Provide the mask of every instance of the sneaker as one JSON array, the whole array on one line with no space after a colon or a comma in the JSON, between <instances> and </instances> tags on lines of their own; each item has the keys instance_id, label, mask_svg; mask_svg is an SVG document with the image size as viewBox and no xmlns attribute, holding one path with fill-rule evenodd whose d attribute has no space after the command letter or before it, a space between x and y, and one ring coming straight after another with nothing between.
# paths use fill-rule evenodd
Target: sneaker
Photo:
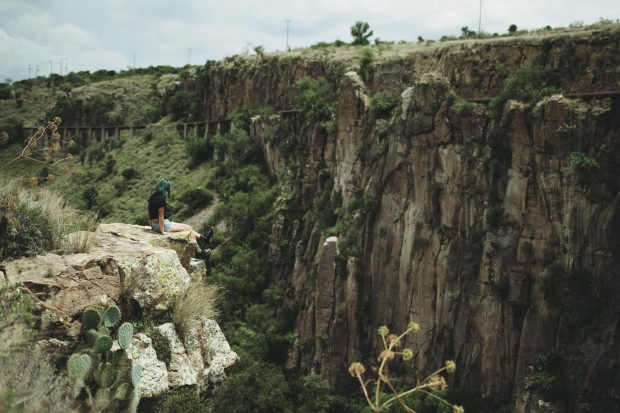
<instances>
[{"instance_id":1,"label":"sneaker","mask_svg":"<svg viewBox=\"0 0 620 413\"><path fill-rule=\"evenodd\" d=\"M211 254L212 250L210 248L206 248L202 250L198 255L199 258L205 258L209 256Z\"/></svg>"},{"instance_id":2,"label":"sneaker","mask_svg":"<svg viewBox=\"0 0 620 413\"><path fill-rule=\"evenodd\" d=\"M210 227L207 231L203 237L204 242L209 242L214 232L214 228L212 227Z\"/></svg>"}]
</instances>

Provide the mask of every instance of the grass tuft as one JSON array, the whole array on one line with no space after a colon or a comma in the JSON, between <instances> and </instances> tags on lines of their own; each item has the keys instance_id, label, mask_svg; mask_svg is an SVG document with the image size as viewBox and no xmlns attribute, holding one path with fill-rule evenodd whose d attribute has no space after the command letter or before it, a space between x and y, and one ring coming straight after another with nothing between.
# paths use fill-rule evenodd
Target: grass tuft
<instances>
[{"instance_id":1,"label":"grass tuft","mask_svg":"<svg viewBox=\"0 0 620 413\"><path fill-rule=\"evenodd\" d=\"M220 313L217 302L221 291L221 287L217 285L206 285L200 282L191 285L179 299L174 308L172 316L172 320L181 336L186 336L190 328L193 321L205 318L210 319L214 319L218 318Z\"/></svg>"}]
</instances>

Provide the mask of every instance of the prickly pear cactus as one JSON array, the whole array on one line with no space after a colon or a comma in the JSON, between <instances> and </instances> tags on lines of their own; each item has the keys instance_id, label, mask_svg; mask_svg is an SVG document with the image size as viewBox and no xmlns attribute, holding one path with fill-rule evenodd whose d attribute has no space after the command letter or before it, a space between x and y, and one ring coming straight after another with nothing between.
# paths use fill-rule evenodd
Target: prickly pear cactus
<instances>
[{"instance_id":1,"label":"prickly pear cactus","mask_svg":"<svg viewBox=\"0 0 620 413\"><path fill-rule=\"evenodd\" d=\"M91 361L90 357L86 354L73 354L69 359L67 365L69 377L80 377L85 378L89 372L91 365Z\"/></svg>"},{"instance_id":2,"label":"prickly pear cactus","mask_svg":"<svg viewBox=\"0 0 620 413\"><path fill-rule=\"evenodd\" d=\"M128 400L131 394L130 391L130 384L128 383L122 383L117 389L115 395L115 399L119 401L124 401Z\"/></svg>"},{"instance_id":3,"label":"prickly pear cactus","mask_svg":"<svg viewBox=\"0 0 620 413\"><path fill-rule=\"evenodd\" d=\"M114 383L117 377L117 372L115 368L111 363L106 362L101 364L94 374L94 377L98 385L103 388L111 387Z\"/></svg>"},{"instance_id":4,"label":"prickly pear cactus","mask_svg":"<svg viewBox=\"0 0 620 413\"><path fill-rule=\"evenodd\" d=\"M125 351L129 346L133 337L133 327L131 323L126 322L121 325L118 331L118 343L120 347Z\"/></svg>"},{"instance_id":5,"label":"prickly pear cactus","mask_svg":"<svg viewBox=\"0 0 620 413\"><path fill-rule=\"evenodd\" d=\"M109 306L105 311L103 319L104 319L104 325L107 327L111 327L116 325L120 320L121 316L120 309L116 306Z\"/></svg>"},{"instance_id":6,"label":"prickly pear cactus","mask_svg":"<svg viewBox=\"0 0 620 413\"><path fill-rule=\"evenodd\" d=\"M101 317L99 313L93 308L89 308L84 311L82 319L82 324L85 329L96 329L101 321Z\"/></svg>"},{"instance_id":7,"label":"prickly pear cactus","mask_svg":"<svg viewBox=\"0 0 620 413\"><path fill-rule=\"evenodd\" d=\"M69 379L73 385L73 396L81 400L94 411L117 412L129 409L136 411L141 396L139 386L141 375L141 366L137 365L133 366L127 357L126 349L130 346L133 335L133 326L129 323L124 323L118 328L117 337L120 348L112 352L113 342L113 331L121 319L120 310L115 306L111 306L104 310L102 306L91 306L84 311L82 319L82 336L74 354L70 356L67 365Z\"/></svg>"},{"instance_id":8,"label":"prickly pear cactus","mask_svg":"<svg viewBox=\"0 0 620 413\"><path fill-rule=\"evenodd\" d=\"M111 337L103 335L98 337L95 343L95 351L99 353L107 353L111 349L113 345L113 341Z\"/></svg>"}]
</instances>

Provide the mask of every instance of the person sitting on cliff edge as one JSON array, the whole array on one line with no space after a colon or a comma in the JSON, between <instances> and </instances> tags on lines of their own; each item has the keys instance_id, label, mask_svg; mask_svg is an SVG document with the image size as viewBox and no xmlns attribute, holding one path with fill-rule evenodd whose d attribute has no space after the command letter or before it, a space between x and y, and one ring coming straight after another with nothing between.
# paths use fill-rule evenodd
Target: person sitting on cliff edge
<instances>
[{"instance_id":1,"label":"person sitting on cliff edge","mask_svg":"<svg viewBox=\"0 0 620 413\"><path fill-rule=\"evenodd\" d=\"M202 235L195 231L190 225L174 222L169 220L166 210L167 204L167 199L170 195L171 182L166 179L159 179L156 184L153 194L148 198L148 208L149 224L152 230L161 234L188 231L190 232L190 240L196 241L202 238Z\"/></svg>"}]
</instances>

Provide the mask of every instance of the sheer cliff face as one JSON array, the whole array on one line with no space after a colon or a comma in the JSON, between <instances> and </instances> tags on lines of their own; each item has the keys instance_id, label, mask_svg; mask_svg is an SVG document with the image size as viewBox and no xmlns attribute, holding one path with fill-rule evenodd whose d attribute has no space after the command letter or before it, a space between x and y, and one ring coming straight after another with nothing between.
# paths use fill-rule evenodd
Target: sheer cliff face
<instances>
[{"instance_id":1,"label":"sheer cliff face","mask_svg":"<svg viewBox=\"0 0 620 413\"><path fill-rule=\"evenodd\" d=\"M345 382L348 363L371 360L376 354L380 324L402 332L410 320L419 322L423 330L404 344L420 350L414 364L401 368L410 381L453 358L459 367L451 382L461 389L482 394L498 404L512 404L517 412L538 411L530 386L533 375L545 368L536 363L539 356L553 354L563 360L556 372L570 395L568 401L555 403L559 411L574 411L580 402L601 401L612 407L620 397L618 326L620 292L620 98L587 101L551 96L533 106L509 100L500 114L492 115L484 105L467 106L456 103L451 89L467 97L494 96L506 75L522 63L538 62L559 79L564 90L584 92L620 89L618 33L603 32L584 38L459 47L376 65L364 74L365 81L354 71L332 78L338 103L336 131L328 132L318 125L296 125L283 116L254 120L253 137L262 143L268 163L283 185L283 204L274 222L270 253L274 282L287 291L280 317L293 323L297 336L289 354L288 369L304 372L313 369L335 384ZM397 90L401 98L390 120L377 120L369 106L370 97L379 90ZM296 139L293 150L272 138L275 131ZM280 79L268 87L287 93L282 85L291 79ZM205 84L210 89L224 73L215 73ZM244 96L252 96L252 86L247 81L241 86ZM289 73L304 73L299 63Z\"/></svg>"}]
</instances>

